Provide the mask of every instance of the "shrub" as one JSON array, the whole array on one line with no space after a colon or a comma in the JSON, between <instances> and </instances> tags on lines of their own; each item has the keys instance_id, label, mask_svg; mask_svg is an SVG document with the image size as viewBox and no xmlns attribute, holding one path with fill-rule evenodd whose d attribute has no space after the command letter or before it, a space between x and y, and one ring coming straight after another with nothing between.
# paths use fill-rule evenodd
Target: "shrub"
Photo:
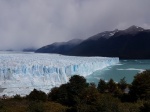
<instances>
[{"instance_id":1,"label":"shrub","mask_svg":"<svg viewBox=\"0 0 150 112\"><path fill-rule=\"evenodd\" d=\"M131 96L133 99L133 101L137 101L135 100L140 99L149 100L150 98L150 70L148 70L141 73L138 73L134 78L134 79L130 88L130 92L129 92Z\"/></svg>"},{"instance_id":2,"label":"shrub","mask_svg":"<svg viewBox=\"0 0 150 112\"><path fill-rule=\"evenodd\" d=\"M126 87L127 89L127 84L125 78L125 77L121 79L120 80L118 84L118 86L122 91L124 94Z\"/></svg>"},{"instance_id":3,"label":"shrub","mask_svg":"<svg viewBox=\"0 0 150 112\"><path fill-rule=\"evenodd\" d=\"M96 86L91 85L85 89L80 94L80 98L79 96L78 102L76 107L74 107L74 111L75 110L79 112L97 112L98 108L97 110L98 106L96 105L98 102L100 97L100 93L98 91L95 87Z\"/></svg>"},{"instance_id":4,"label":"shrub","mask_svg":"<svg viewBox=\"0 0 150 112\"><path fill-rule=\"evenodd\" d=\"M80 91L84 91L82 90L88 86L87 82L86 84L86 79L82 76L75 75L71 77L68 84L69 88L69 92L70 92L75 95L80 95L78 94L82 92Z\"/></svg>"},{"instance_id":5,"label":"shrub","mask_svg":"<svg viewBox=\"0 0 150 112\"><path fill-rule=\"evenodd\" d=\"M51 102L47 102L45 103L44 104L44 108L45 112L66 112L66 111L68 108L67 107L62 105L58 103Z\"/></svg>"},{"instance_id":6,"label":"shrub","mask_svg":"<svg viewBox=\"0 0 150 112\"><path fill-rule=\"evenodd\" d=\"M142 107L140 107L140 112L150 112L150 101L148 101L144 103Z\"/></svg>"},{"instance_id":7,"label":"shrub","mask_svg":"<svg viewBox=\"0 0 150 112\"><path fill-rule=\"evenodd\" d=\"M67 84L62 84L58 89L57 87L53 88L49 94L48 95L48 99L54 101L55 101L64 105L71 106L73 106L77 104L79 98L78 98L80 93L89 85L86 83L86 79L84 77L76 75L75 75L73 76L72 76Z\"/></svg>"},{"instance_id":8,"label":"shrub","mask_svg":"<svg viewBox=\"0 0 150 112\"><path fill-rule=\"evenodd\" d=\"M22 100L23 99L20 95L16 94L13 98L16 100Z\"/></svg>"},{"instance_id":9,"label":"shrub","mask_svg":"<svg viewBox=\"0 0 150 112\"><path fill-rule=\"evenodd\" d=\"M51 101L57 101L59 92L59 88L57 87L55 87L50 90L52 91L48 93L48 100Z\"/></svg>"},{"instance_id":10,"label":"shrub","mask_svg":"<svg viewBox=\"0 0 150 112\"><path fill-rule=\"evenodd\" d=\"M31 92L27 97L27 99L28 99L32 101L46 101L47 100L47 96L46 93L42 92L43 91L39 91L35 89L32 91Z\"/></svg>"},{"instance_id":11,"label":"shrub","mask_svg":"<svg viewBox=\"0 0 150 112\"><path fill-rule=\"evenodd\" d=\"M114 81L113 79L110 79L108 83L107 82L108 90L109 93L114 93L117 89L117 85Z\"/></svg>"},{"instance_id":12,"label":"shrub","mask_svg":"<svg viewBox=\"0 0 150 112\"><path fill-rule=\"evenodd\" d=\"M45 112L44 108L44 104L41 102L37 102L33 101L35 102L30 102L27 108L27 112Z\"/></svg>"},{"instance_id":13,"label":"shrub","mask_svg":"<svg viewBox=\"0 0 150 112\"><path fill-rule=\"evenodd\" d=\"M4 105L2 101L0 101L0 112L5 112Z\"/></svg>"},{"instance_id":14,"label":"shrub","mask_svg":"<svg viewBox=\"0 0 150 112\"><path fill-rule=\"evenodd\" d=\"M97 88L100 93L103 93L107 91L105 90L109 89L107 87L107 83L103 80L101 78L98 84L98 87Z\"/></svg>"}]
</instances>

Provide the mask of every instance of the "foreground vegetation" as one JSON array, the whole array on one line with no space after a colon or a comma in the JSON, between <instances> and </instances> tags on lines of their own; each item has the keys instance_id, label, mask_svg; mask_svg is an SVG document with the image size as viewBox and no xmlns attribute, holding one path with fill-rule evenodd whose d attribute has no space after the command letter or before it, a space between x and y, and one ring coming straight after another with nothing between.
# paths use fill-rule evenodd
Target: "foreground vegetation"
<instances>
[{"instance_id":1,"label":"foreground vegetation","mask_svg":"<svg viewBox=\"0 0 150 112\"><path fill-rule=\"evenodd\" d=\"M120 82L116 83L111 78L108 82L104 82L106 81L100 79L98 86L96 87L94 83L87 83L85 78L81 76L76 75L72 76L67 84L63 84L59 87L54 88L47 94L41 91L39 91L35 89L28 95L26 97L22 97L16 94L13 98L3 99L0 100L0 112L150 112L150 71L147 70L146 72L140 73L135 76L133 81L130 85L126 83L125 78L121 79Z\"/></svg>"}]
</instances>

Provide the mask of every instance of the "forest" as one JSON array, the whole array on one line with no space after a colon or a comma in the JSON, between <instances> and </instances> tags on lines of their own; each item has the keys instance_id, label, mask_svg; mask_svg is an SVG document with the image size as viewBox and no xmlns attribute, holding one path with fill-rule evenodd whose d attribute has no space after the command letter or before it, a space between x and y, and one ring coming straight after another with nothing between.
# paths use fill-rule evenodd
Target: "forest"
<instances>
[{"instance_id":1,"label":"forest","mask_svg":"<svg viewBox=\"0 0 150 112\"><path fill-rule=\"evenodd\" d=\"M29 95L23 97L19 95L16 95L12 97L6 97L8 98L2 97L0 100L0 112L150 112L150 70L148 70L144 71L144 72L136 74L132 83L131 84L127 84L125 78L125 77L119 80L121 81L117 82L116 82L112 79L111 79L107 82L103 81L105 80L100 79L98 85L96 85L93 83L87 83L86 79L84 77L77 75L72 76L67 84L63 84L59 87L55 87L51 89L51 91L47 94L39 90L34 89Z\"/></svg>"}]
</instances>

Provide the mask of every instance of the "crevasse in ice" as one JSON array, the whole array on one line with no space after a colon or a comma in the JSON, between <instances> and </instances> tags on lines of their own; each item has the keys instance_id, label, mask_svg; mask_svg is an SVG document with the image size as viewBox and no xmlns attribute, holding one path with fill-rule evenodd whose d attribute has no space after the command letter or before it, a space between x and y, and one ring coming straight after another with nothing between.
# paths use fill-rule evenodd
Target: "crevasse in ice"
<instances>
[{"instance_id":1,"label":"crevasse in ice","mask_svg":"<svg viewBox=\"0 0 150 112\"><path fill-rule=\"evenodd\" d=\"M47 93L49 92L52 87L58 86L64 83L68 82L70 76L75 75L75 74L84 76L84 77L91 74L92 73L97 70L103 69L103 68L108 66L113 65L119 62L119 58L115 58L97 57L83 57L67 56L55 54L47 54L21 53L1 53L0 56L0 88L6 88L2 93L1 91L0 95L7 94L5 95L11 96L16 94L25 95L27 94L35 88L43 91Z\"/></svg>"}]
</instances>

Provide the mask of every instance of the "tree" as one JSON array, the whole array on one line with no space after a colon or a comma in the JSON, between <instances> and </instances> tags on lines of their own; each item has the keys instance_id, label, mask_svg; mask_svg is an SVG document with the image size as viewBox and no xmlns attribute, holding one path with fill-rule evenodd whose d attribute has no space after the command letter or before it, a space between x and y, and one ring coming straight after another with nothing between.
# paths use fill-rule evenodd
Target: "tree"
<instances>
[{"instance_id":1,"label":"tree","mask_svg":"<svg viewBox=\"0 0 150 112\"><path fill-rule=\"evenodd\" d=\"M62 85L61 85L58 91L58 92L57 96L58 94L57 101L57 102L61 103L61 104L69 106L72 105L72 101L70 99L69 94L71 94L67 91L69 90L68 84L64 84Z\"/></svg>"},{"instance_id":2,"label":"tree","mask_svg":"<svg viewBox=\"0 0 150 112\"><path fill-rule=\"evenodd\" d=\"M78 112L97 112L98 105L97 107L96 103L97 104L99 100L100 94L96 88L95 85L91 84L89 84L89 86L82 91L79 96L78 99L77 105L74 106L74 110Z\"/></svg>"},{"instance_id":3,"label":"tree","mask_svg":"<svg viewBox=\"0 0 150 112\"><path fill-rule=\"evenodd\" d=\"M18 94L16 94L13 98L16 100L22 100L24 98L22 97Z\"/></svg>"},{"instance_id":4,"label":"tree","mask_svg":"<svg viewBox=\"0 0 150 112\"><path fill-rule=\"evenodd\" d=\"M59 92L59 88L57 87L53 87L55 88L52 88L50 93L48 93L48 100L51 101L56 101L58 97Z\"/></svg>"},{"instance_id":5,"label":"tree","mask_svg":"<svg viewBox=\"0 0 150 112\"><path fill-rule=\"evenodd\" d=\"M131 100L136 101L137 99L141 99L148 100L150 99L150 70L147 70L141 73L138 73L134 78L134 79L130 88L130 92L129 92L131 96L133 99Z\"/></svg>"},{"instance_id":6,"label":"tree","mask_svg":"<svg viewBox=\"0 0 150 112\"><path fill-rule=\"evenodd\" d=\"M88 88L88 84L86 83L86 79L84 77L76 75L75 75L73 76L72 76L67 84L64 84L62 85L58 88L53 88L51 92L48 95L49 100L56 101L59 103L64 104L62 105L72 106L76 105L78 103L79 95L87 86Z\"/></svg>"},{"instance_id":7,"label":"tree","mask_svg":"<svg viewBox=\"0 0 150 112\"><path fill-rule=\"evenodd\" d=\"M115 99L112 95L108 94L102 94L99 99L97 105L96 103L98 110L97 112L123 112L118 110L120 110L119 107L120 102L116 97Z\"/></svg>"},{"instance_id":8,"label":"tree","mask_svg":"<svg viewBox=\"0 0 150 112\"><path fill-rule=\"evenodd\" d=\"M70 93L71 91L72 93L77 95L78 94L86 87L89 85L86 83L86 79L82 76L75 75L71 77L68 84L70 89Z\"/></svg>"},{"instance_id":9,"label":"tree","mask_svg":"<svg viewBox=\"0 0 150 112\"><path fill-rule=\"evenodd\" d=\"M102 93L106 92L107 88L108 90L107 83L103 80L101 78L98 84L98 87L97 88L100 93Z\"/></svg>"},{"instance_id":10,"label":"tree","mask_svg":"<svg viewBox=\"0 0 150 112\"><path fill-rule=\"evenodd\" d=\"M117 89L117 85L114 81L113 79L110 79L108 83L107 82L108 90L109 93L114 93Z\"/></svg>"},{"instance_id":11,"label":"tree","mask_svg":"<svg viewBox=\"0 0 150 112\"><path fill-rule=\"evenodd\" d=\"M123 91L121 92L125 92L126 87L127 89L127 84L125 78L125 77L121 79L120 80L118 84L118 87Z\"/></svg>"},{"instance_id":12,"label":"tree","mask_svg":"<svg viewBox=\"0 0 150 112\"><path fill-rule=\"evenodd\" d=\"M29 100L34 101L46 101L47 100L47 96L46 93L42 92L43 91L39 91L35 89L32 91L31 92L27 97Z\"/></svg>"},{"instance_id":13,"label":"tree","mask_svg":"<svg viewBox=\"0 0 150 112\"><path fill-rule=\"evenodd\" d=\"M70 84L84 84L85 85L86 84L86 80L83 76L75 75L71 77L69 81Z\"/></svg>"},{"instance_id":14,"label":"tree","mask_svg":"<svg viewBox=\"0 0 150 112\"><path fill-rule=\"evenodd\" d=\"M91 85L92 86L90 86L80 93L80 98L81 102L85 104L92 105L96 103L98 101L100 93L98 91L95 87Z\"/></svg>"}]
</instances>

